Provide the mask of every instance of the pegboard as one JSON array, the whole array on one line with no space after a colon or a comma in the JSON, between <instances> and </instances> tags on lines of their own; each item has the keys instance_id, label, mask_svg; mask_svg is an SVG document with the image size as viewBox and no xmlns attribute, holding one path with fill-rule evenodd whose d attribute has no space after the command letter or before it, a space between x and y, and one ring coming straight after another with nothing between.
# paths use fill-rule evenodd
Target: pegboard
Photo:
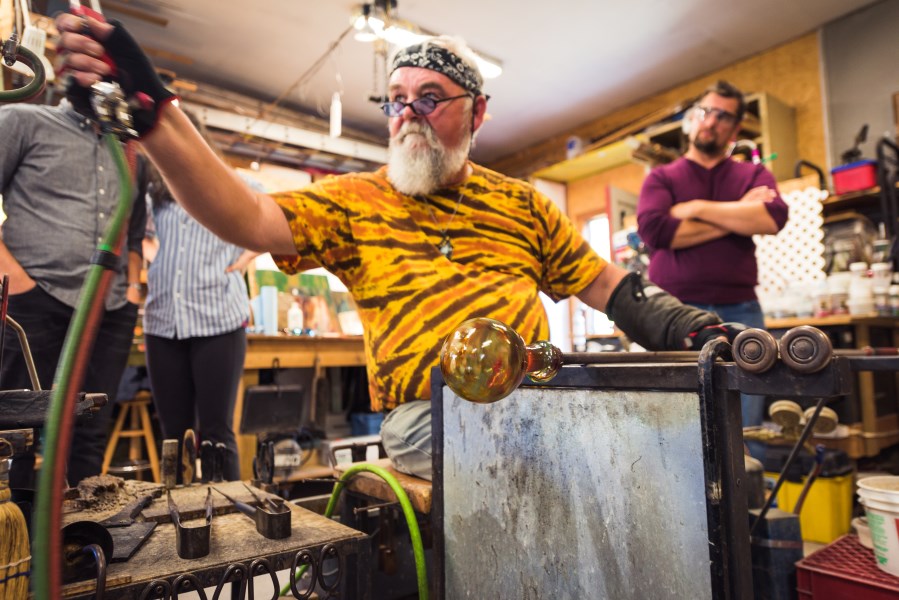
<instances>
[{"instance_id":1,"label":"pegboard","mask_svg":"<svg viewBox=\"0 0 899 600\"><path fill-rule=\"evenodd\" d=\"M757 289L759 297L776 297L781 295L791 286L803 286L810 290L826 278L824 252L822 202L828 195L827 191L806 183L809 177L780 184L781 196L789 208L789 218L784 228L776 235L754 235L759 280Z\"/></svg>"}]
</instances>

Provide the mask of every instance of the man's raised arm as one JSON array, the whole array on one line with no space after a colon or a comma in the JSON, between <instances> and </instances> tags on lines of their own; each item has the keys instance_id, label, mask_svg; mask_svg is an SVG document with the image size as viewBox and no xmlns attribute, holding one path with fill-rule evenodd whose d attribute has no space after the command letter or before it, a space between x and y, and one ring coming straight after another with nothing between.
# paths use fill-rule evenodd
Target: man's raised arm
<instances>
[{"instance_id":1,"label":"man's raised arm","mask_svg":"<svg viewBox=\"0 0 899 600\"><path fill-rule=\"evenodd\" d=\"M296 250L286 218L272 198L254 192L226 165L215 155L179 108L174 95L164 87L151 64L129 33L117 22L108 23L63 13L56 22L61 35L58 49L65 52L64 71L74 79L67 92L75 108L91 117L88 87L106 77L117 79L128 97L139 99L143 108L134 111L134 127L147 154L163 176L172 194L190 214L221 238L244 248L281 254L295 254Z\"/></svg>"}]
</instances>

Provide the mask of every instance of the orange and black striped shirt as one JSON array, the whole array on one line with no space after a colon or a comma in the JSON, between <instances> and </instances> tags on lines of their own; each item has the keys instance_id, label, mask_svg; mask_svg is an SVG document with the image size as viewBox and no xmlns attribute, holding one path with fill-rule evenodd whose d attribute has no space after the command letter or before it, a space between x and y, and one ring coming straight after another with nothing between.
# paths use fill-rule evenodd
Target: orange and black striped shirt
<instances>
[{"instance_id":1,"label":"orange and black striped shirt","mask_svg":"<svg viewBox=\"0 0 899 600\"><path fill-rule=\"evenodd\" d=\"M385 167L374 173L359 173L327 178L299 191L274 195L290 223L299 257L279 257L278 267L293 274L304 260L312 259L342 280L354 298L363 325L372 410L392 409L405 402L430 398L430 373L445 337L462 322L472 317L489 317L500 320L519 332L527 344L549 337L548 321L538 294L540 290L556 300L581 292L606 266L552 201L527 184L471 163L472 175L462 184L427 196L430 207L420 198L399 194L388 181ZM451 261L436 249L445 231L454 245Z\"/></svg>"}]
</instances>

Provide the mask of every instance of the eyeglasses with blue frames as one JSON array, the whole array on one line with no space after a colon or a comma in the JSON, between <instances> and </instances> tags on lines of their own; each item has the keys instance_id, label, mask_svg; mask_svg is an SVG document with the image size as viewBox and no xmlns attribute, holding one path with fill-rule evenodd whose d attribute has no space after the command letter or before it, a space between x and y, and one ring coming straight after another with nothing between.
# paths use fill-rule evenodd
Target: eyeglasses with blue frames
<instances>
[{"instance_id":1,"label":"eyeglasses with blue frames","mask_svg":"<svg viewBox=\"0 0 899 600\"><path fill-rule=\"evenodd\" d=\"M461 98L468 97L475 98L470 94L462 94L457 96L439 99L428 96L424 96L407 103L396 101L387 102L381 105L381 108L387 117L399 117L406 107L410 107L415 115L424 116L430 114L436 109L439 104Z\"/></svg>"},{"instance_id":2,"label":"eyeglasses with blue frames","mask_svg":"<svg viewBox=\"0 0 899 600\"><path fill-rule=\"evenodd\" d=\"M706 120L710 116L714 116L718 122L724 123L729 125L737 123L737 115L719 108L698 106L693 107L695 117L701 122Z\"/></svg>"}]
</instances>

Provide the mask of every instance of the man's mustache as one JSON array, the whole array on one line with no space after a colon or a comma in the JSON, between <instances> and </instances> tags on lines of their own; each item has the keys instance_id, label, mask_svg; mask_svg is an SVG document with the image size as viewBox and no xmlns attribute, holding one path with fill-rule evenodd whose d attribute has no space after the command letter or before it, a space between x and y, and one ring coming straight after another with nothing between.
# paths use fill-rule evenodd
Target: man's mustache
<instances>
[{"instance_id":1,"label":"man's mustache","mask_svg":"<svg viewBox=\"0 0 899 600\"><path fill-rule=\"evenodd\" d=\"M429 144L433 144L434 140L433 131L430 127L422 123L407 122L403 125L398 134L398 141L403 142L407 136L414 134L422 135L426 138Z\"/></svg>"}]
</instances>

